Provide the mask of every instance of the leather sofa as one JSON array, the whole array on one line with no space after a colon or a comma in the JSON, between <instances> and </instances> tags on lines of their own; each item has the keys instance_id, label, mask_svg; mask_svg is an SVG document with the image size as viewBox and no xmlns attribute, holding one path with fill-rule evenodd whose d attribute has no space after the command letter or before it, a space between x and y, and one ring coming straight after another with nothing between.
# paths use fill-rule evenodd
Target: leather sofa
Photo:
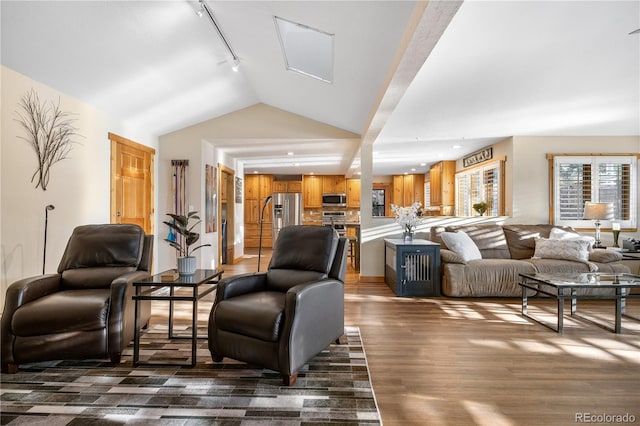
<instances>
[{"instance_id":1,"label":"leather sofa","mask_svg":"<svg viewBox=\"0 0 640 426\"><path fill-rule=\"evenodd\" d=\"M628 267L622 264L620 254L611 250L595 249L588 254L588 261L584 262L553 258L534 258L537 238L549 238L552 229L557 227L580 236L571 228L544 224L536 225L515 224L511 225L482 224L440 227L431 227L429 240L441 243L441 252L442 294L451 297L516 297L522 295L522 288L518 285L519 273L582 272L629 272ZM456 232L464 231L475 243L481 253L482 259L466 261L446 246L441 237L442 232Z\"/></svg>"},{"instance_id":2,"label":"leather sofa","mask_svg":"<svg viewBox=\"0 0 640 426\"><path fill-rule=\"evenodd\" d=\"M346 272L347 238L340 238L333 228L322 226L295 225L286 227L281 230L275 243L271 260L267 271L233 276L220 281L210 315L208 332L210 353L214 361L219 362L226 356L253 365L277 371L281 374L285 385L290 385L295 382L300 368L344 333L344 283Z\"/></svg>"},{"instance_id":3,"label":"leather sofa","mask_svg":"<svg viewBox=\"0 0 640 426\"><path fill-rule=\"evenodd\" d=\"M133 282L148 277L151 270L153 237L145 235L142 227L126 224L81 225L75 228L68 242L56 273L22 279L10 285L6 293L5 306L0 323L1 341L2 372L12 373L17 371L19 364L53 360L74 360L108 358L114 363L119 363L122 351L134 337L134 319ZM150 316L150 302L142 303L141 324L147 324Z\"/></svg>"}]
</instances>

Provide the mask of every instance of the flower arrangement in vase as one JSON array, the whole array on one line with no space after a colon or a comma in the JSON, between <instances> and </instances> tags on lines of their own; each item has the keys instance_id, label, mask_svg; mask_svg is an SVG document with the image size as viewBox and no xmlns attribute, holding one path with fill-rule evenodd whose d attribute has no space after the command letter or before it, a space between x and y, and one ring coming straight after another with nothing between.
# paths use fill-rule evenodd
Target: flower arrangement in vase
<instances>
[{"instance_id":1,"label":"flower arrangement in vase","mask_svg":"<svg viewBox=\"0 0 640 426\"><path fill-rule=\"evenodd\" d=\"M412 241L416 226L421 223L421 211L420 213L421 202L414 202L411 206L401 207L391 203L391 210L396 216L396 222L404 228L404 241Z\"/></svg>"},{"instance_id":2,"label":"flower arrangement in vase","mask_svg":"<svg viewBox=\"0 0 640 426\"><path fill-rule=\"evenodd\" d=\"M171 234L174 239L165 238L169 245L177 250L178 254L178 273L181 275L191 275L195 272L196 266L196 258L192 255L194 251L206 246L211 246L211 244L203 244L193 248L190 247L199 240L200 234L193 229L201 222L197 211L192 211L186 215L180 215L168 213L167 215L171 217L172 221L164 221L163 223L170 227ZM182 237L175 238L174 232ZM196 221L190 224L191 219Z\"/></svg>"}]
</instances>

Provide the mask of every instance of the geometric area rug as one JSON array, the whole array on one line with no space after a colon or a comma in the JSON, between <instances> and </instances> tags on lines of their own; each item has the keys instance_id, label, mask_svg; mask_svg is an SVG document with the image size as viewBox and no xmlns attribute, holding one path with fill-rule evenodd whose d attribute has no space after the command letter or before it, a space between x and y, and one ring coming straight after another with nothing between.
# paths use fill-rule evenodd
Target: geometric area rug
<instances>
[{"instance_id":1,"label":"geometric area rug","mask_svg":"<svg viewBox=\"0 0 640 426\"><path fill-rule=\"evenodd\" d=\"M68 425L208 425L288 425L329 424L356 425L382 424L370 380L366 357L358 327L346 327L342 345L333 344L302 367L294 386L282 386L280 375L273 371L249 366L227 358L221 363L214 363L210 356L206 339L198 339L197 366L132 366L132 343L124 353L121 364L115 366L103 360L41 362L21 365L17 374L1 374L0 405L2 425L40 424L49 426ZM167 340L166 327L153 326L141 338L141 360L185 362L190 355L190 340ZM191 331L185 326L182 333ZM174 331L181 332L177 324Z\"/></svg>"}]
</instances>

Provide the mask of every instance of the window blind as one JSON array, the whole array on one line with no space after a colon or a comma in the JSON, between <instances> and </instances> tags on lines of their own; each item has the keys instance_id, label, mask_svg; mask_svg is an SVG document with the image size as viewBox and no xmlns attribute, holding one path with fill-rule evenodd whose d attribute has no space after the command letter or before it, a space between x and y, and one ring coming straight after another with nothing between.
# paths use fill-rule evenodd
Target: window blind
<instances>
[{"instance_id":1,"label":"window blind","mask_svg":"<svg viewBox=\"0 0 640 426\"><path fill-rule=\"evenodd\" d=\"M458 216L473 216L477 214L471 206L484 200L488 207L486 214L488 216L498 216L502 214L502 187L503 183L502 172L502 161L495 161L483 166L456 173L455 181L456 189L456 199L455 214Z\"/></svg>"},{"instance_id":2,"label":"window blind","mask_svg":"<svg viewBox=\"0 0 640 426\"><path fill-rule=\"evenodd\" d=\"M636 227L636 219L637 191L636 186L637 160L632 156L554 156L553 186L554 190L554 223L560 225L568 225L576 227L584 227L593 226L592 221L584 220L584 202L604 202L613 204L615 220L620 221L622 227Z\"/></svg>"}]
</instances>

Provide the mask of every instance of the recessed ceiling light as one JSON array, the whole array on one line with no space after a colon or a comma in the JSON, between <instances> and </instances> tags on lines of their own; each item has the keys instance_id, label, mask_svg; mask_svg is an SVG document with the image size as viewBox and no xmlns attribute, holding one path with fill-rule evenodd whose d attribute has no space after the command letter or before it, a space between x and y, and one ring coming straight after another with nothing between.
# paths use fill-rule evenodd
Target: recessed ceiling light
<instances>
[{"instance_id":1,"label":"recessed ceiling light","mask_svg":"<svg viewBox=\"0 0 640 426\"><path fill-rule=\"evenodd\" d=\"M416 168L411 168L411 171L416 171Z\"/></svg>"},{"instance_id":2,"label":"recessed ceiling light","mask_svg":"<svg viewBox=\"0 0 640 426\"><path fill-rule=\"evenodd\" d=\"M408 172L404 172L404 175L408 175L409 173Z\"/></svg>"},{"instance_id":3,"label":"recessed ceiling light","mask_svg":"<svg viewBox=\"0 0 640 426\"><path fill-rule=\"evenodd\" d=\"M300 166L300 163L294 163L293 165L296 167Z\"/></svg>"},{"instance_id":4,"label":"recessed ceiling light","mask_svg":"<svg viewBox=\"0 0 640 426\"><path fill-rule=\"evenodd\" d=\"M312 175L316 174L313 172L308 173L311 175Z\"/></svg>"},{"instance_id":5,"label":"recessed ceiling light","mask_svg":"<svg viewBox=\"0 0 640 426\"><path fill-rule=\"evenodd\" d=\"M454 144L453 149L459 149L463 147L460 145L455 145Z\"/></svg>"},{"instance_id":6,"label":"recessed ceiling light","mask_svg":"<svg viewBox=\"0 0 640 426\"><path fill-rule=\"evenodd\" d=\"M253 171L254 174L258 174L258 171L256 170Z\"/></svg>"},{"instance_id":7,"label":"recessed ceiling light","mask_svg":"<svg viewBox=\"0 0 640 426\"><path fill-rule=\"evenodd\" d=\"M287 155L292 156L295 154L292 152L288 152Z\"/></svg>"},{"instance_id":8,"label":"recessed ceiling light","mask_svg":"<svg viewBox=\"0 0 640 426\"><path fill-rule=\"evenodd\" d=\"M420 166L424 167L425 165L426 167L426 163L422 162L424 163L420 163Z\"/></svg>"}]
</instances>

